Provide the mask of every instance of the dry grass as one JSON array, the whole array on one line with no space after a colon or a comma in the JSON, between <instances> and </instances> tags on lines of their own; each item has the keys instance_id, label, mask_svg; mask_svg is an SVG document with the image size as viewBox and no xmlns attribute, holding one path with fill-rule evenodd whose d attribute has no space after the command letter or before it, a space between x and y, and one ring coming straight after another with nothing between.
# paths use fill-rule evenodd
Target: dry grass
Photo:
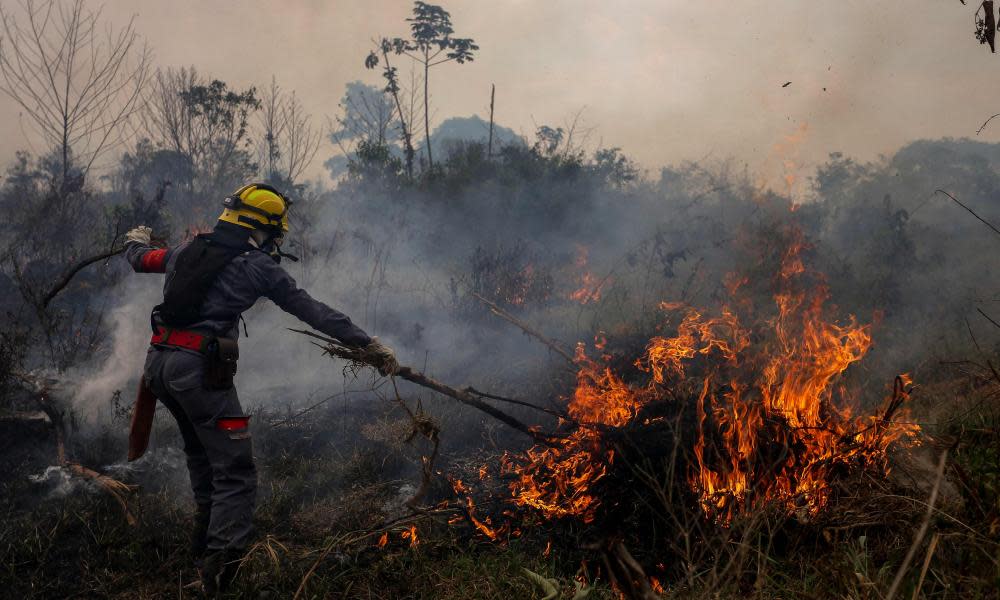
<instances>
[{"instance_id":1,"label":"dry grass","mask_svg":"<svg viewBox=\"0 0 1000 600\"><path fill-rule=\"evenodd\" d=\"M670 490L665 488L658 508L662 521L641 528L656 544L629 543L629 548L663 586L665 598L886 598L895 584L895 598L996 598L1000 583L1000 503L998 492L996 415L979 402L994 392L985 386L957 388L950 415L961 414L960 407L976 406L964 419L942 420L918 453L897 457L889 479L866 476L840 481L829 509L816 517L790 516L765 508L735 520L728 528L711 525L673 504ZM505 544L486 543L465 522L447 523L460 512L445 506L414 517L401 503L419 481L418 462L422 448L398 443L408 424L398 418L359 414L355 439L320 434L327 429L342 431L340 411L316 411L306 419L271 428L262 416L255 425L262 482L257 521L261 536L244 558L236 598L412 598L471 599L541 598L549 593L523 570L557 581L557 598L572 599L577 576L597 585L587 598L616 598L603 582L599 555L587 548L586 531L536 524ZM137 524L129 526L115 498L89 483L64 496L49 492L26 480L39 466L26 460L0 484L0 508L6 516L0 527L0 572L8 597L190 598L183 586L195 578L185 549L190 516L182 463L166 464L123 476L124 482L141 486L128 500ZM452 474L475 470L490 453L483 456L446 455L439 468ZM938 480L936 460L946 448L950 457ZM430 494L434 502L448 498L444 482ZM114 444L95 439L91 448L115 448ZM414 524L419 535L416 546L407 537ZM676 533L664 539L668 520ZM108 457L87 456L93 465ZM936 483L937 499L929 501Z\"/></svg>"}]
</instances>

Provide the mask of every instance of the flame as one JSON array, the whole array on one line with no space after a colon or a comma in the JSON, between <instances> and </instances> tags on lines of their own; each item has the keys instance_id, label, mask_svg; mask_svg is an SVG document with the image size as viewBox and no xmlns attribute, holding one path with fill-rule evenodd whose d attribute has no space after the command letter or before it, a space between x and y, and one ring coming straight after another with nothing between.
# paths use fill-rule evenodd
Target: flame
<instances>
[{"instance_id":1,"label":"flame","mask_svg":"<svg viewBox=\"0 0 1000 600\"><path fill-rule=\"evenodd\" d=\"M583 304L587 304L593 302L598 302L601 298L602 294L601 290L604 282L600 280L593 274L589 272L584 272L579 279L579 287L569 294L568 298L573 301Z\"/></svg>"},{"instance_id":2,"label":"flame","mask_svg":"<svg viewBox=\"0 0 1000 600\"><path fill-rule=\"evenodd\" d=\"M583 344L577 346L575 359L578 366L576 386L567 413L581 425L553 447L536 447L519 456L504 455L502 471L514 476L510 488L514 504L536 510L547 518L573 517L589 524L601 503L594 486L607 476L616 454L600 438L597 426L622 427L631 423L645 405L662 400L664 388L693 397L698 436L686 481L706 514L722 524L749 508L776 502L790 510L815 514L829 499L832 472L839 467L859 465L888 471L888 450L896 443L915 443L918 427L878 416L853 417L839 377L853 364L862 359L872 344L870 326L860 324L852 317L841 323L828 321L823 307L828 293L817 274L807 270L801 256L805 245L798 236L783 255L774 280L773 306L767 315L746 320L755 314L743 300L723 308L712 318L697 310L664 303L661 310L684 313L673 335L652 338L634 365L650 376L644 385L626 383L604 360L588 358ZM734 294L748 286L747 279L730 277L726 287ZM905 400L907 376L889 401Z\"/></svg>"},{"instance_id":3,"label":"flame","mask_svg":"<svg viewBox=\"0 0 1000 600\"><path fill-rule=\"evenodd\" d=\"M782 134L780 140L774 143L764 162L762 172L770 175L761 176L756 182L757 188L762 192L769 187L769 180L773 177L780 177L784 194L794 202L789 208L793 211L799 207L794 201L798 193L797 187L801 179L800 175L803 167L800 161L801 149L807 138L809 127L808 122L800 122L792 132Z\"/></svg>"},{"instance_id":4,"label":"flame","mask_svg":"<svg viewBox=\"0 0 1000 600\"><path fill-rule=\"evenodd\" d=\"M491 518L487 516L481 519L476 516L476 506L469 488L463 483L461 479L456 479L451 482L453 489L457 495L464 497L466 516L469 522L481 533L492 541L496 541L505 528L497 529L493 527ZM483 476L483 469L480 469L481 478Z\"/></svg>"},{"instance_id":5,"label":"flame","mask_svg":"<svg viewBox=\"0 0 1000 600\"><path fill-rule=\"evenodd\" d=\"M417 529L415 525L410 525L409 529L402 532L400 537L404 540L409 540L409 544L411 548L416 547L419 543Z\"/></svg>"},{"instance_id":6,"label":"flame","mask_svg":"<svg viewBox=\"0 0 1000 600\"><path fill-rule=\"evenodd\" d=\"M577 288L568 294L568 299L581 304L586 304L600 301L602 294L602 289L607 282L608 284L608 278L600 279L591 272L587 270L589 251L587 247L583 245L577 245L576 254L574 265L581 273L577 279Z\"/></svg>"},{"instance_id":7,"label":"flame","mask_svg":"<svg viewBox=\"0 0 1000 600\"><path fill-rule=\"evenodd\" d=\"M535 270L534 265L529 263L522 268L508 290L505 290L499 287L496 290L496 297L504 297L504 292L507 292L505 299L510 305L520 306L524 305L535 278Z\"/></svg>"},{"instance_id":8,"label":"flame","mask_svg":"<svg viewBox=\"0 0 1000 600\"><path fill-rule=\"evenodd\" d=\"M379 539L377 546L379 548L384 548L388 543L388 532L386 532L382 534L382 535Z\"/></svg>"},{"instance_id":9,"label":"flame","mask_svg":"<svg viewBox=\"0 0 1000 600\"><path fill-rule=\"evenodd\" d=\"M650 585L653 591L658 594L665 594L665 589L659 580L655 577L650 577L649 580Z\"/></svg>"}]
</instances>

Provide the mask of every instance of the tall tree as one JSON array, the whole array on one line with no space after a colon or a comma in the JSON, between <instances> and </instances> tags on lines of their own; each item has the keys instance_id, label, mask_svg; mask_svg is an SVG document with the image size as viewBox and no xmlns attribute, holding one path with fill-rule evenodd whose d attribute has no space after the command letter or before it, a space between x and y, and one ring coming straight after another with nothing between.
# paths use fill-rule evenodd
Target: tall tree
<instances>
[{"instance_id":1,"label":"tall tree","mask_svg":"<svg viewBox=\"0 0 1000 600\"><path fill-rule=\"evenodd\" d=\"M414 2L413 17L406 20L410 23L411 34L409 39L400 38L382 39L379 45L387 71L391 69L387 63L389 50L398 55L406 55L417 63L423 70L423 82L425 143L429 168L433 168L433 160L429 121L430 110L429 93L429 76L431 68L453 61L462 64L473 61L475 51L479 49L473 39L453 37L454 32L449 13L440 6L418 1ZM378 55L372 52L366 61L366 67L371 68L378 64ZM390 84L395 80L395 72L392 68Z\"/></svg>"},{"instance_id":2,"label":"tall tree","mask_svg":"<svg viewBox=\"0 0 1000 600\"><path fill-rule=\"evenodd\" d=\"M86 9L83 0L64 1L56 0L21 0L18 15L0 4L0 23L3 29L0 44L0 89L20 105L28 119L49 147L56 150L60 159L60 187L65 190L71 179L71 168L76 160L81 183L95 161L125 139L125 125L143 105L143 90L150 73L151 53L134 30L134 18L118 31L101 26L101 10Z\"/></svg>"},{"instance_id":3,"label":"tall tree","mask_svg":"<svg viewBox=\"0 0 1000 600\"><path fill-rule=\"evenodd\" d=\"M413 175L413 162L415 153L412 141L412 119L408 118L400 98L401 87L400 87L397 68L391 65L389 61L389 53L394 51L393 42L386 37L378 42L377 52L373 49L365 59L365 68L372 69L379 65L380 61L379 54L384 64L383 77L386 81L384 92L392 97L396 108L400 130L404 143L407 176L412 179ZM371 146L371 142L365 141L366 146Z\"/></svg>"}]
</instances>

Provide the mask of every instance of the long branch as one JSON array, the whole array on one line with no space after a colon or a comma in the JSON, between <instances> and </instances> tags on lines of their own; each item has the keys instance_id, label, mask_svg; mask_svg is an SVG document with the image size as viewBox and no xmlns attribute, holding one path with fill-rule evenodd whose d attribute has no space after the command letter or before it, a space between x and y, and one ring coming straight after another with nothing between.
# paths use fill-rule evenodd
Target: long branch
<instances>
[{"instance_id":1,"label":"long branch","mask_svg":"<svg viewBox=\"0 0 1000 600\"><path fill-rule=\"evenodd\" d=\"M563 436L555 433L546 433L527 425L516 418L480 400L467 391L453 387L438 381L410 367L403 366L398 369L395 375L412 383L432 390L452 398L463 404L470 406L493 417L514 429L528 435L537 443L549 446L556 446L556 440ZM321 346L327 354L358 363L370 364L369 360L364 354L363 350L346 347L336 340L309 331L289 328L291 331L309 336L325 342L326 346Z\"/></svg>"}]
</instances>

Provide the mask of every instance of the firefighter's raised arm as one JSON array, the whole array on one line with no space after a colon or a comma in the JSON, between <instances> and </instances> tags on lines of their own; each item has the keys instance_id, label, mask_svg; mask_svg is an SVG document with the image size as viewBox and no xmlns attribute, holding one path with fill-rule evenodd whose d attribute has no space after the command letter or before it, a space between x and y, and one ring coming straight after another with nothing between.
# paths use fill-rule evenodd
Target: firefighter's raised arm
<instances>
[{"instance_id":1,"label":"firefighter's raised arm","mask_svg":"<svg viewBox=\"0 0 1000 600\"><path fill-rule=\"evenodd\" d=\"M165 273L166 265L170 250L165 248L156 248L151 245L151 239L152 231L150 227L141 225L127 232L125 256L135 272L148 273Z\"/></svg>"}]
</instances>

